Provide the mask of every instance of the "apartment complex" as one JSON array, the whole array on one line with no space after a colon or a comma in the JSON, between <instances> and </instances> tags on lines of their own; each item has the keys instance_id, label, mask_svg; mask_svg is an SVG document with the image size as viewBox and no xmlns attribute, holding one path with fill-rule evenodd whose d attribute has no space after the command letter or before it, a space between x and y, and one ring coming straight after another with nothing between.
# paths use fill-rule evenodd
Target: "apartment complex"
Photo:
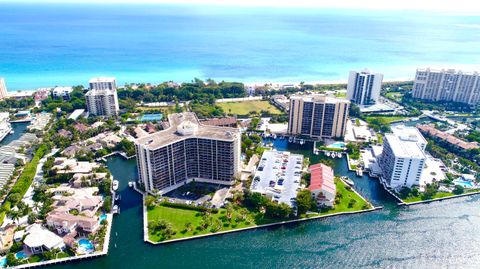
<instances>
[{"instance_id":1,"label":"apartment complex","mask_svg":"<svg viewBox=\"0 0 480 269\"><path fill-rule=\"evenodd\" d=\"M98 78L93 78L89 80L89 87L90 89L103 90L117 90L116 81L114 77L96 77Z\"/></svg>"},{"instance_id":2,"label":"apartment complex","mask_svg":"<svg viewBox=\"0 0 480 269\"><path fill-rule=\"evenodd\" d=\"M7 89L4 78L1 78L0 76L0 100L1 100L7 97Z\"/></svg>"},{"instance_id":3,"label":"apartment complex","mask_svg":"<svg viewBox=\"0 0 480 269\"><path fill-rule=\"evenodd\" d=\"M347 89L347 99L358 105L369 105L377 103L379 98L383 79L383 75L378 73L371 73L367 70L365 70L360 72L356 71L350 71Z\"/></svg>"},{"instance_id":4,"label":"apartment complex","mask_svg":"<svg viewBox=\"0 0 480 269\"><path fill-rule=\"evenodd\" d=\"M350 102L347 100L328 97L324 95L311 95L309 96L292 96L290 99L289 114L288 133L291 135L305 135L316 139L325 138L332 138L343 137L345 133L349 110Z\"/></svg>"},{"instance_id":5,"label":"apartment complex","mask_svg":"<svg viewBox=\"0 0 480 269\"><path fill-rule=\"evenodd\" d=\"M240 172L241 136L240 131L235 128L202 125L194 113L186 112L169 115L168 119L170 124L169 128L152 134L140 137L135 141L139 178L144 184L147 191L152 192L157 189L161 194L166 193L192 180L212 183L229 185L233 184L234 177Z\"/></svg>"},{"instance_id":6,"label":"apartment complex","mask_svg":"<svg viewBox=\"0 0 480 269\"><path fill-rule=\"evenodd\" d=\"M417 69L412 93L412 97L426 100L439 101L451 101L464 103L472 105L477 105L480 101L480 77L478 72L466 73L452 69L444 70L435 70L427 68L428 69Z\"/></svg>"},{"instance_id":7,"label":"apartment complex","mask_svg":"<svg viewBox=\"0 0 480 269\"><path fill-rule=\"evenodd\" d=\"M118 96L116 90L116 83L114 78L94 78L89 81L90 90L85 95L87 107L88 112L93 115L98 116L110 116L117 115L119 110Z\"/></svg>"},{"instance_id":8,"label":"apartment complex","mask_svg":"<svg viewBox=\"0 0 480 269\"><path fill-rule=\"evenodd\" d=\"M383 151L378 158L378 163L382 170L382 181L388 188L397 189L403 187L409 187L422 185L420 181L424 166L427 158L424 151L427 143L425 139L417 129L413 127L408 127L403 126L399 127L394 127L391 134L386 134L384 138Z\"/></svg>"}]
</instances>

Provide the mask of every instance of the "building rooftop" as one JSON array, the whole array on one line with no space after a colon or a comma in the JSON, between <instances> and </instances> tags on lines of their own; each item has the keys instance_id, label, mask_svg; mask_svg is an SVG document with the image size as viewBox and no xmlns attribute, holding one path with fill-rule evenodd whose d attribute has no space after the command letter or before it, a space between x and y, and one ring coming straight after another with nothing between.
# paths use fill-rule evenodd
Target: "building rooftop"
<instances>
[{"instance_id":1,"label":"building rooftop","mask_svg":"<svg viewBox=\"0 0 480 269\"><path fill-rule=\"evenodd\" d=\"M309 169L311 173L311 177L309 189L311 191L319 189L319 190L323 190L328 191L334 193L336 192L336 187L334 181L334 173L332 168L324 164L320 163L319 164L311 165Z\"/></svg>"},{"instance_id":2,"label":"building rooftop","mask_svg":"<svg viewBox=\"0 0 480 269\"><path fill-rule=\"evenodd\" d=\"M427 144L427 141L416 127L407 126L403 125L392 125L391 128L392 133L394 134L402 140L416 142L422 144Z\"/></svg>"},{"instance_id":3,"label":"building rooftop","mask_svg":"<svg viewBox=\"0 0 480 269\"><path fill-rule=\"evenodd\" d=\"M210 126L201 124L195 114L190 112L181 113L169 114L168 119L170 124L169 128L155 133L140 137L135 142L146 146L150 149L155 149L179 141L183 140L192 136L199 138L222 140L227 141L231 141L241 134L237 128Z\"/></svg>"},{"instance_id":4,"label":"building rooftop","mask_svg":"<svg viewBox=\"0 0 480 269\"><path fill-rule=\"evenodd\" d=\"M85 112L85 109L78 109L74 110L69 116L68 119L72 119L74 120L79 119L77 118Z\"/></svg>"},{"instance_id":5,"label":"building rooftop","mask_svg":"<svg viewBox=\"0 0 480 269\"><path fill-rule=\"evenodd\" d=\"M418 144L418 142L401 140L400 138L393 134L385 134L384 140L385 138L388 142L392 150L396 157L405 158L425 158L425 154L424 153Z\"/></svg>"},{"instance_id":6,"label":"building rooftop","mask_svg":"<svg viewBox=\"0 0 480 269\"><path fill-rule=\"evenodd\" d=\"M31 248L35 248L44 246L49 249L60 248L64 246L63 239L47 229L43 227L39 224L33 224L25 229L27 234L24 240L25 245Z\"/></svg>"},{"instance_id":7,"label":"building rooftop","mask_svg":"<svg viewBox=\"0 0 480 269\"><path fill-rule=\"evenodd\" d=\"M302 99L305 101L314 102L318 101L318 102L333 103L340 103L338 102L346 103L350 103L350 101L345 99L336 98L327 96L323 94L313 94L311 95L295 95L290 97L290 99Z\"/></svg>"}]
</instances>

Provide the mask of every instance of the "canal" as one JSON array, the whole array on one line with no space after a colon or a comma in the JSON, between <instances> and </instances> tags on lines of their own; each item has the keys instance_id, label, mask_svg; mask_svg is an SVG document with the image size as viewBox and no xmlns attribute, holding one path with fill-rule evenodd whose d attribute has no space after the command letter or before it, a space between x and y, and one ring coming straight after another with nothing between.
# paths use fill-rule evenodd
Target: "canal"
<instances>
[{"instance_id":1,"label":"canal","mask_svg":"<svg viewBox=\"0 0 480 269\"><path fill-rule=\"evenodd\" d=\"M341 175L348 175L353 179L359 192L376 205L384 205L384 210L352 216L344 216L266 229L261 229L166 245L152 246L143 242L142 225L141 196L128 187L128 182L137 176L135 160L125 160L120 157L113 157L108 160L107 164L113 175L120 183L119 191L122 197L120 202L121 214L114 217L114 221L109 254L105 257L54 266L56 268L188 268L347 268L355 267L376 268L453 268L478 267L480 263L480 197L470 197L409 207L397 207L395 202L379 185L377 181L366 176L360 178L348 172L345 159L336 159L335 173ZM286 140L277 140L274 145L279 149L287 149L293 152L305 154L315 164L321 157L311 154L309 145L298 145L288 144Z\"/></svg>"}]
</instances>

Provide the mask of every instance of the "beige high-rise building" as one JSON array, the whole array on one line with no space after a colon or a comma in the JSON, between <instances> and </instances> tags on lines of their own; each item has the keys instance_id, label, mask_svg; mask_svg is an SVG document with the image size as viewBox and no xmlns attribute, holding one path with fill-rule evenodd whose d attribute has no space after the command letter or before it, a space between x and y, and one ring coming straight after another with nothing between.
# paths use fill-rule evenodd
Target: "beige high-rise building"
<instances>
[{"instance_id":1,"label":"beige high-rise building","mask_svg":"<svg viewBox=\"0 0 480 269\"><path fill-rule=\"evenodd\" d=\"M417 69L412 93L412 97L426 100L439 101L451 101L475 105L480 103L480 75L478 72L468 73L452 69L444 70L437 70L426 68L428 69Z\"/></svg>"},{"instance_id":2,"label":"beige high-rise building","mask_svg":"<svg viewBox=\"0 0 480 269\"><path fill-rule=\"evenodd\" d=\"M194 113L190 112L169 114L168 118L170 126L164 130L138 138L135 143L139 178L144 184L147 191L152 193L157 191L161 194L171 191L193 180L203 182L225 185L232 185L235 181L235 177L240 172L241 136L239 129L235 128L204 125L200 122Z\"/></svg>"},{"instance_id":3,"label":"beige high-rise building","mask_svg":"<svg viewBox=\"0 0 480 269\"><path fill-rule=\"evenodd\" d=\"M1 78L0 76L0 100L2 100L7 97L7 90L4 78Z\"/></svg>"},{"instance_id":4,"label":"beige high-rise building","mask_svg":"<svg viewBox=\"0 0 480 269\"><path fill-rule=\"evenodd\" d=\"M344 136L349 112L350 101L343 99L332 98L324 95L311 95L307 96L292 96L290 99L289 116L288 133L291 135L303 135L318 139L323 138L336 138Z\"/></svg>"}]
</instances>

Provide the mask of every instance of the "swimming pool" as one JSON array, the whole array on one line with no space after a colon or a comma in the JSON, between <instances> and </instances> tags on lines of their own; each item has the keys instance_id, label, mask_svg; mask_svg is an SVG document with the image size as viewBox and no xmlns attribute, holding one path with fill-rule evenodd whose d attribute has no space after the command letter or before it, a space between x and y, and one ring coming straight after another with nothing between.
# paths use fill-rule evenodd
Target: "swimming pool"
<instances>
[{"instance_id":1,"label":"swimming pool","mask_svg":"<svg viewBox=\"0 0 480 269\"><path fill-rule=\"evenodd\" d=\"M107 215L106 214L102 214L99 218L99 219L100 224L102 221L107 219Z\"/></svg>"},{"instance_id":2,"label":"swimming pool","mask_svg":"<svg viewBox=\"0 0 480 269\"><path fill-rule=\"evenodd\" d=\"M6 257L2 257L1 259L0 257L0 267L4 268L5 266L6 268L7 261Z\"/></svg>"},{"instance_id":3,"label":"swimming pool","mask_svg":"<svg viewBox=\"0 0 480 269\"><path fill-rule=\"evenodd\" d=\"M453 181L454 184L459 185L460 185L465 188L474 188L475 186L474 182L468 181L457 179Z\"/></svg>"},{"instance_id":4,"label":"swimming pool","mask_svg":"<svg viewBox=\"0 0 480 269\"><path fill-rule=\"evenodd\" d=\"M21 251L20 251L16 253L15 256L16 259L23 259L28 257L25 252Z\"/></svg>"},{"instance_id":5,"label":"swimming pool","mask_svg":"<svg viewBox=\"0 0 480 269\"><path fill-rule=\"evenodd\" d=\"M94 251L94 246L91 241L85 238L83 238L78 241L79 248L80 252L81 251L85 253L90 253Z\"/></svg>"},{"instance_id":6,"label":"swimming pool","mask_svg":"<svg viewBox=\"0 0 480 269\"><path fill-rule=\"evenodd\" d=\"M334 142L334 143L327 146L329 148L336 148L341 149L345 148L345 143L343 142L338 141L340 142Z\"/></svg>"},{"instance_id":7,"label":"swimming pool","mask_svg":"<svg viewBox=\"0 0 480 269\"><path fill-rule=\"evenodd\" d=\"M141 121L143 122L154 121L160 121L163 117L163 115L159 113L155 114L145 114L141 117Z\"/></svg>"}]
</instances>

